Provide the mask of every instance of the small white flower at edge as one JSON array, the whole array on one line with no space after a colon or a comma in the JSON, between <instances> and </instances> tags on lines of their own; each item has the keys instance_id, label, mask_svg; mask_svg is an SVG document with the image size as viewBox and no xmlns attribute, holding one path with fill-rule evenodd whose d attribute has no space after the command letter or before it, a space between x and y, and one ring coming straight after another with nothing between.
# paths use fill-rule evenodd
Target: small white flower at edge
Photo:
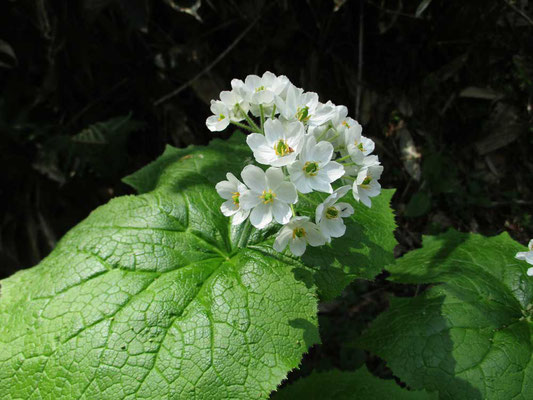
<instances>
[{"instance_id":1,"label":"small white flower at edge","mask_svg":"<svg viewBox=\"0 0 533 400\"><path fill-rule=\"evenodd\" d=\"M222 214L228 217L233 215L232 224L235 225L241 224L247 218L251 211L243 209L240 205L240 196L244 193L248 191L248 188L242 183L231 173L226 173L227 180L217 183L216 188L217 192L222 198L227 200L220 207Z\"/></svg>"},{"instance_id":2,"label":"small white flower at edge","mask_svg":"<svg viewBox=\"0 0 533 400\"><path fill-rule=\"evenodd\" d=\"M331 183L343 176L345 171L341 164L331 160L333 153L333 147L330 142L322 141L316 144L316 140L313 136L309 135L305 139L305 143L301 152L298 160L288 166L291 180L301 193L309 193L314 190L328 193L332 193Z\"/></svg>"},{"instance_id":3,"label":"small white flower at edge","mask_svg":"<svg viewBox=\"0 0 533 400\"><path fill-rule=\"evenodd\" d=\"M346 230L346 227L342 219L348 217L354 213L353 207L347 203L337 203L337 201L345 195L350 190L351 186L347 185L339 188L326 198L325 201L317 206L315 220L323 234L330 240L330 238L337 238L343 236Z\"/></svg>"},{"instance_id":4,"label":"small white flower at edge","mask_svg":"<svg viewBox=\"0 0 533 400\"><path fill-rule=\"evenodd\" d=\"M292 213L289 204L295 204L298 200L296 189L291 182L284 181L284 175L280 168L271 167L265 172L259 167L252 165L247 165L241 173L241 177L250 190L240 196L240 206L247 210L251 210L250 221L254 227L261 229L265 227L271 222L273 218L280 224L287 224L290 220Z\"/></svg>"},{"instance_id":5,"label":"small white flower at edge","mask_svg":"<svg viewBox=\"0 0 533 400\"><path fill-rule=\"evenodd\" d=\"M211 100L211 111L214 115L207 118L206 123L209 130L213 132L216 131L221 131L227 128L230 123L230 111L226 105L221 101Z\"/></svg>"},{"instance_id":6,"label":"small white flower at edge","mask_svg":"<svg viewBox=\"0 0 533 400\"><path fill-rule=\"evenodd\" d=\"M305 252L307 244L314 246L320 246L325 244L327 240L325 236L320 231L319 227L314 223L310 221L308 217L299 216L301 217L293 217L288 224L283 227L279 232L276 238L273 246L276 251L281 252L289 245L290 251L296 256L300 256Z\"/></svg>"},{"instance_id":7,"label":"small white flower at edge","mask_svg":"<svg viewBox=\"0 0 533 400\"><path fill-rule=\"evenodd\" d=\"M529 251L525 252L518 252L515 257L515 258L519 260L523 260L532 265L533 265L533 239L529 241L528 247ZM527 274L529 276L533 276L533 267L532 267L528 269Z\"/></svg>"},{"instance_id":8,"label":"small white flower at edge","mask_svg":"<svg viewBox=\"0 0 533 400\"><path fill-rule=\"evenodd\" d=\"M344 138L346 153L350 155L352 161L360 165L363 164L364 158L374 151L375 147L375 143L370 139L362 136L362 129L361 125L356 122L354 126L353 124L345 133Z\"/></svg>"},{"instance_id":9,"label":"small white flower at edge","mask_svg":"<svg viewBox=\"0 0 533 400\"><path fill-rule=\"evenodd\" d=\"M378 181L383 171L383 166L378 165L368 167L364 167L359 171L355 181L354 181L352 189L354 198L358 201L360 201L368 207L371 207L371 202L370 197L374 197L380 194L381 190L381 186Z\"/></svg>"},{"instance_id":10,"label":"small white flower at edge","mask_svg":"<svg viewBox=\"0 0 533 400\"><path fill-rule=\"evenodd\" d=\"M247 136L247 143L253 152L254 156L258 163L279 167L293 163L300 152L304 143L304 133L305 129L302 123L298 122L288 123L284 124L280 121L276 119L268 119L264 125L265 135L257 133L253 133Z\"/></svg>"}]
</instances>

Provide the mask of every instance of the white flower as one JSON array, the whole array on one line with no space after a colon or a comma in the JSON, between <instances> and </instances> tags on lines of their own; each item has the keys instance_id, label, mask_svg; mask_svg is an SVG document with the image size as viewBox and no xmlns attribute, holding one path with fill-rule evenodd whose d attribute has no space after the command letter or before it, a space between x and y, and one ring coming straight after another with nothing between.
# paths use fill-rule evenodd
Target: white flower
<instances>
[{"instance_id":1,"label":"white flower","mask_svg":"<svg viewBox=\"0 0 533 400\"><path fill-rule=\"evenodd\" d=\"M206 123L207 126L210 131L221 131L227 128L230 123L230 111L226 105L221 101L211 100L211 111L214 115L207 118Z\"/></svg>"},{"instance_id":2,"label":"white flower","mask_svg":"<svg viewBox=\"0 0 533 400\"><path fill-rule=\"evenodd\" d=\"M518 252L515 257L516 259L525 261L528 263L533 265L533 239L529 241L528 248L529 251L525 252ZM527 274L529 276L533 276L533 267L528 269Z\"/></svg>"},{"instance_id":3,"label":"white flower","mask_svg":"<svg viewBox=\"0 0 533 400\"><path fill-rule=\"evenodd\" d=\"M360 165L363 164L363 161L366 156L373 152L375 147L375 143L370 139L362 136L362 128L360 124L354 121L355 124L350 126L350 128L345 131L344 136L344 143L347 154L349 154L352 161Z\"/></svg>"},{"instance_id":4,"label":"white flower","mask_svg":"<svg viewBox=\"0 0 533 400\"><path fill-rule=\"evenodd\" d=\"M218 193L222 198L227 200L221 205L220 209L225 216L233 216L232 224L237 225L243 222L247 218L251 211L243 209L240 205L240 196L248 191L248 188L242 183L231 173L226 173L227 180L219 182L215 187Z\"/></svg>"},{"instance_id":5,"label":"white flower","mask_svg":"<svg viewBox=\"0 0 533 400\"><path fill-rule=\"evenodd\" d=\"M314 127L309 127L308 133L314 135L317 141L324 140L330 141L334 146L334 148L343 147L345 142L345 132L352 127L358 125L358 122L349 117L347 117L348 111L347 107L343 106L335 106L330 100L324 105L333 107L334 111L330 121L322 125Z\"/></svg>"},{"instance_id":6,"label":"white flower","mask_svg":"<svg viewBox=\"0 0 533 400\"><path fill-rule=\"evenodd\" d=\"M245 118L243 114L248 112L249 108L249 104L245 100L239 93L234 90L230 91L222 91L220 94L220 99L226 106L230 112L230 119L234 121L241 121Z\"/></svg>"},{"instance_id":7,"label":"white flower","mask_svg":"<svg viewBox=\"0 0 533 400\"><path fill-rule=\"evenodd\" d=\"M336 203L341 198L350 190L350 186L348 184L347 186L343 186L336 190L329 196L325 200L325 201L317 206L315 220L324 235L329 238L337 238L343 236L346 230L346 227L342 219L354 214L354 209L349 203Z\"/></svg>"},{"instance_id":8,"label":"white flower","mask_svg":"<svg viewBox=\"0 0 533 400\"><path fill-rule=\"evenodd\" d=\"M312 222L310 222L308 217L293 217L288 224L281 229L276 238L273 246L276 251L280 252L284 250L288 244L291 252L296 256L300 256L305 252L307 244L314 246L320 246L325 244L327 240L325 236L320 231L318 226Z\"/></svg>"},{"instance_id":9,"label":"white flower","mask_svg":"<svg viewBox=\"0 0 533 400\"><path fill-rule=\"evenodd\" d=\"M256 116L260 116L260 110L259 106L262 105L266 116L271 114L276 96L284 97L290 82L286 76L277 76L267 70L262 77L255 75L248 75L244 82L236 79L232 80L232 88L249 103L252 114Z\"/></svg>"},{"instance_id":10,"label":"white flower","mask_svg":"<svg viewBox=\"0 0 533 400\"><path fill-rule=\"evenodd\" d=\"M252 150L254 154L255 159L261 164L271 165L277 167L285 166L294 162L297 156L300 152L304 143L304 135L305 129L302 123L297 121L292 123L283 123L276 119L270 119L265 122L264 129L266 134L253 133L247 136L246 142Z\"/></svg>"},{"instance_id":11,"label":"white flower","mask_svg":"<svg viewBox=\"0 0 533 400\"><path fill-rule=\"evenodd\" d=\"M325 104L319 103L317 93L309 92L304 93L302 89L298 88L291 84L287 90L286 100L279 96L275 98L277 109L285 120L292 121L297 120L309 126L317 126L322 125L331 119L334 114L336 108L331 104Z\"/></svg>"},{"instance_id":12,"label":"white flower","mask_svg":"<svg viewBox=\"0 0 533 400\"><path fill-rule=\"evenodd\" d=\"M240 206L247 210L252 210L250 216L250 221L254 227L261 229L265 227L272 221L273 217L279 224L288 224L292 214L289 204L293 204L297 202L297 193L293 184L284 180L284 175L280 168L271 167L265 173L261 168L251 165L247 165L241 173L241 177L250 190L240 196Z\"/></svg>"},{"instance_id":13,"label":"white flower","mask_svg":"<svg viewBox=\"0 0 533 400\"><path fill-rule=\"evenodd\" d=\"M317 144L316 139L310 135L306 137L304 146L298 160L292 164L288 165L291 181L295 184L297 189L302 193L308 193L314 190L329 193L333 192L331 183L340 178L344 173L343 165L331 160L333 153L333 146L328 142L322 141Z\"/></svg>"},{"instance_id":14,"label":"white flower","mask_svg":"<svg viewBox=\"0 0 533 400\"><path fill-rule=\"evenodd\" d=\"M356 179L353 184L352 191L353 189L353 195L356 200L361 202L368 207L371 207L371 202L370 197L374 197L380 194L381 186L378 181L383 171L383 166L379 165L372 165L374 166L364 167L358 172Z\"/></svg>"}]
</instances>

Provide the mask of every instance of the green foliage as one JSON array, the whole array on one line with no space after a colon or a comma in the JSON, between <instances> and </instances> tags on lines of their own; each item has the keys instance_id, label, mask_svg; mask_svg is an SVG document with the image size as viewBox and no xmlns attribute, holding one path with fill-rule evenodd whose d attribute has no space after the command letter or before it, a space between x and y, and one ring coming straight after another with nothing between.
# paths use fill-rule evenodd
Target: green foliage
<instances>
[{"instance_id":1,"label":"green foliage","mask_svg":"<svg viewBox=\"0 0 533 400\"><path fill-rule=\"evenodd\" d=\"M441 399L529 399L533 397L533 325L532 321L533 301L533 286L526 274L527 264L514 259L515 253L525 249L506 234L488 238L480 235L459 233L453 230L439 236L425 238L423 248L409 253L389 268L392 281L404 283L440 283L414 298L394 298L388 311L379 316L360 341L361 345L385 359L394 373L411 387L418 389L438 390Z\"/></svg>"},{"instance_id":2,"label":"green foliage","mask_svg":"<svg viewBox=\"0 0 533 400\"><path fill-rule=\"evenodd\" d=\"M297 400L301 399L312 400L357 400L380 399L403 400L437 400L437 394L429 394L423 391L410 391L400 388L393 380L384 380L377 378L371 374L364 367L354 372L334 370L326 372L314 372L309 376L301 379L275 393L272 397L273 400Z\"/></svg>"},{"instance_id":3,"label":"green foliage","mask_svg":"<svg viewBox=\"0 0 533 400\"><path fill-rule=\"evenodd\" d=\"M238 133L229 141L214 140L210 146L166 150L162 157L125 180L139 190L140 195L120 197L97 209L63 238L52 253L37 266L2 281L0 305L0 395L2 399L42 397L65 398L244 398L264 397L277 386L290 370L297 367L304 352L319 340L317 325L317 286L324 293L340 292L339 282L319 278L321 265L306 265L296 258L270 251L273 229L256 231L248 223L235 227L217 209L222 202L214 188L214 182L223 179L226 169L238 174L249 154L242 134ZM361 212L361 220L350 221L351 229L368 233L357 236L352 253L361 253L360 260L367 263L372 254L364 247L386 249L374 238L382 238L389 249L394 245L392 213L388 205L391 192L371 215ZM379 234L372 231L383 226L356 227L371 217L388 222L389 232ZM337 267L347 275L340 280L343 285L356 277L359 270L347 267L341 259Z\"/></svg>"}]
</instances>

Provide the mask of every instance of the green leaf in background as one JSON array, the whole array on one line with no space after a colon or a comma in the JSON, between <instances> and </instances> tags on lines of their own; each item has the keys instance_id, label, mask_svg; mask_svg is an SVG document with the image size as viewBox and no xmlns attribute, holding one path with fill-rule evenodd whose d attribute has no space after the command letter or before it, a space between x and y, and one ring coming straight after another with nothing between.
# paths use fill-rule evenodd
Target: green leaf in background
<instances>
[{"instance_id":1,"label":"green leaf in background","mask_svg":"<svg viewBox=\"0 0 533 400\"><path fill-rule=\"evenodd\" d=\"M426 214L430 210L431 206L431 200L429 194L425 192L421 191L414 194L409 201L406 207L405 216L410 217L419 217Z\"/></svg>"},{"instance_id":2,"label":"green leaf in background","mask_svg":"<svg viewBox=\"0 0 533 400\"><path fill-rule=\"evenodd\" d=\"M514 259L515 253L525 249L505 233L492 238L450 231L435 237L425 237L423 248L409 253L389 268L391 280L404 283L442 283L413 298L396 298L391 301L390 309L377 318L359 342L365 348L385 359L388 365L399 378L415 389L438 390L441 399L533 399L533 326L532 322L533 300L533 283L526 273L528 264Z\"/></svg>"},{"instance_id":3,"label":"green leaf in background","mask_svg":"<svg viewBox=\"0 0 533 400\"><path fill-rule=\"evenodd\" d=\"M153 398L265 398L299 362L304 352L319 340L317 325L317 291L311 270L298 259L277 253L269 253L273 230L256 231L247 223L234 228L218 209L222 201L214 189L214 183L224 178L227 170L236 174L252 159L242 134L236 134L230 141L214 140L208 147L168 148L162 157L125 180L143 194L117 198L96 210L62 239L52 253L36 267L20 272L1 282L0 313L0 398L106 399ZM391 232L358 237L353 247L368 246L373 238L393 238ZM329 289L327 281L319 281L323 291L330 293L339 288ZM385 194L382 212L392 214ZM371 225L358 230L372 233ZM381 248L381 242L371 246Z\"/></svg>"},{"instance_id":4,"label":"green leaf in background","mask_svg":"<svg viewBox=\"0 0 533 400\"><path fill-rule=\"evenodd\" d=\"M367 400L371 399L410 400L436 400L438 396L434 393L429 394L423 391L411 391L403 389L392 380L386 380L380 379L369 373L365 366L354 372L335 370L324 372L313 372L311 375L301 379L292 384L281 389L272 396L272 400L297 400L301 399L310 400Z\"/></svg>"}]
</instances>

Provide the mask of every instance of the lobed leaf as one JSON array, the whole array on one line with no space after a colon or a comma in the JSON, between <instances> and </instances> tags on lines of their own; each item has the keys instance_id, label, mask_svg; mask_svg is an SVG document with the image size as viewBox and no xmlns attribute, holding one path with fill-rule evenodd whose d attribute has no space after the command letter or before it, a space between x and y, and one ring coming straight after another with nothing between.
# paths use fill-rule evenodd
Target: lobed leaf
<instances>
[{"instance_id":1,"label":"lobed leaf","mask_svg":"<svg viewBox=\"0 0 533 400\"><path fill-rule=\"evenodd\" d=\"M423 247L406 255L388 268L394 281L408 283L421 283L442 282L414 298L394 298L389 310L378 317L360 341L362 346L384 358L394 373L411 387L438 390L442 399L533 399L533 333L532 314L533 286L526 274L527 264L513 258L517 251L521 251L525 248L513 240L506 233L490 238L475 234L464 234L452 230L443 235L425 238Z\"/></svg>"}]
</instances>

